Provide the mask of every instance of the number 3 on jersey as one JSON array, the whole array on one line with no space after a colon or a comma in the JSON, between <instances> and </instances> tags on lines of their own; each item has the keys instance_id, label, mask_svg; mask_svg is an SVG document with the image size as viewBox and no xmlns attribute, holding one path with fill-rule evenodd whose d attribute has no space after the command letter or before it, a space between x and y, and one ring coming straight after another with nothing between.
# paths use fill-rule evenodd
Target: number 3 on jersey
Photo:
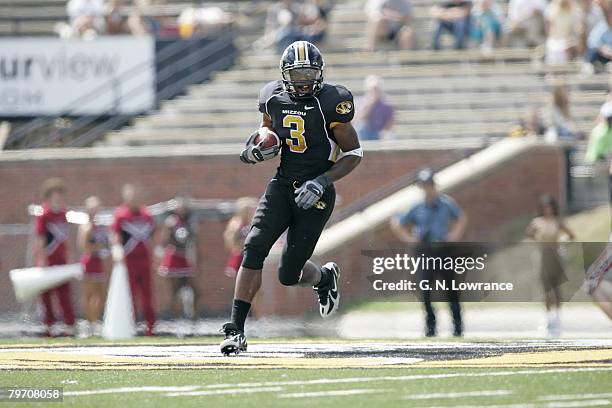
<instances>
[{"instance_id":1,"label":"number 3 on jersey","mask_svg":"<svg viewBox=\"0 0 612 408\"><path fill-rule=\"evenodd\" d=\"M286 142L291 152L299 153L303 153L307 148L306 142L304 134L305 128L305 123L303 118L299 116L295 115L286 115L283 120L283 127L290 128L290 138L286 138Z\"/></svg>"}]
</instances>

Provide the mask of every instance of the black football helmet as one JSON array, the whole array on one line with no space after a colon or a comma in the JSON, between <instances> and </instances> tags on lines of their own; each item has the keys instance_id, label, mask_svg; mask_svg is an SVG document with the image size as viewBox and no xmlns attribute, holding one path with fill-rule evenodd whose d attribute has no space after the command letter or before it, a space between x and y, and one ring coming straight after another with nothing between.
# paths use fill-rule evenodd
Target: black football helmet
<instances>
[{"instance_id":1,"label":"black football helmet","mask_svg":"<svg viewBox=\"0 0 612 408\"><path fill-rule=\"evenodd\" d=\"M293 99L308 98L316 95L323 88L323 75L324 63L322 55L316 46L309 42L305 41L296 41L287 47L284 51L280 61L280 68L285 90Z\"/></svg>"}]
</instances>

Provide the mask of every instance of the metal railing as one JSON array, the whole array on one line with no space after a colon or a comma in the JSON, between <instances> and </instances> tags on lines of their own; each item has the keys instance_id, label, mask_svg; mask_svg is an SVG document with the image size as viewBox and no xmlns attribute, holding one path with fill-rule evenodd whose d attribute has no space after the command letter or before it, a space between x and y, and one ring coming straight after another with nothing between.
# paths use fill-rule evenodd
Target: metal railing
<instances>
[{"instance_id":1,"label":"metal railing","mask_svg":"<svg viewBox=\"0 0 612 408\"><path fill-rule=\"evenodd\" d=\"M63 110L64 115L53 117L38 117L16 128L10 135L5 144L5 148L32 148L47 147L63 141L62 145L74 147L88 146L111 130L116 129L128 123L135 115L117 114L111 110L99 115L91 115L81 116L77 114L78 107L84 103L107 97L109 93L116 94L117 85L141 74L144 68L149 68L153 64L156 68L155 88L156 94L155 109L159 106L160 101L171 98L183 92L188 85L205 81L214 71L230 67L238 53L234 43L234 33L229 29L216 34L215 38L200 38L184 40L175 40L156 51L154 59L134 66L119 76L101 84L91 91L69 103ZM127 91L122 97L123 101L139 97L141 93L150 91L147 85L141 85ZM47 130L46 134L36 137L31 136ZM57 127L58 119L66 127ZM75 117L75 120L63 120L67 117Z\"/></svg>"}]
</instances>

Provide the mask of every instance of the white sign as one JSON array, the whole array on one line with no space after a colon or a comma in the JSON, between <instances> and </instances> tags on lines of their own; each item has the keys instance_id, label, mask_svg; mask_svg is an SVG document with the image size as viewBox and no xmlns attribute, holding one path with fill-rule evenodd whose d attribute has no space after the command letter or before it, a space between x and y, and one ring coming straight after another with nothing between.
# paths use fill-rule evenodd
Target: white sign
<instances>
[{"instance_id":1,"label":"white sign","mask_svg":"<svg viewBox=\"0 0 612 408\"><path fill-rule=\"evenodd\" d=\"M0 39L0 116L21 116L82 114L136 114L153 108L155 96L155 61L154 38L147 36L108 36L89 41L83 40L64 40L57 38L24 37Z\"/></svg>"}]
</instances>

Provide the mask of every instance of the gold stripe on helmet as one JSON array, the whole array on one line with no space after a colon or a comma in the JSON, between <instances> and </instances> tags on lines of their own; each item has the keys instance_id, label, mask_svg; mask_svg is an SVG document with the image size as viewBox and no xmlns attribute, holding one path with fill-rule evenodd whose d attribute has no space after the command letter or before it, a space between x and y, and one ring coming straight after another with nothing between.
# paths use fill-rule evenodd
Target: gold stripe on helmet
<instances>
[{"instance_id":1,"label":"gold stripe on helmet","mask_svg":"<svg viewBox=\"0 0 612 408\"><path fill-rule=\"evenodd\" d=\"M298 49L298 61L305 61L306 59L305 53L306 55L305 47L305 43L304 41L300 41L297 45Z\"/></svg>"}]
</instances>

